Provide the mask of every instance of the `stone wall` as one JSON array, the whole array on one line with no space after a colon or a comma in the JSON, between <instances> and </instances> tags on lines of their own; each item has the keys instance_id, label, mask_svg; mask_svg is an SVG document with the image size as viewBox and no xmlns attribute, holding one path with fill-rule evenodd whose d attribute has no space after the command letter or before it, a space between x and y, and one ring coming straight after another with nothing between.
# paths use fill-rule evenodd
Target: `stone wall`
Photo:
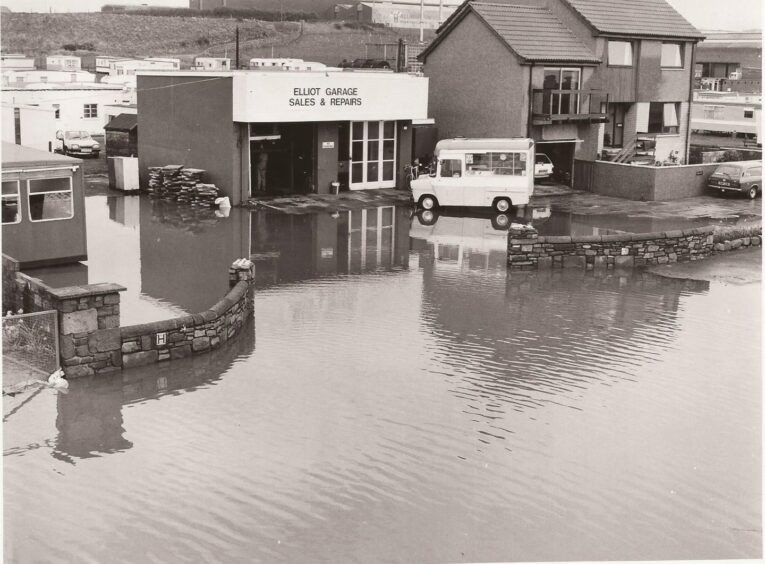
<instances>
[{"instance_id":1,"label":"stone wall","mask_svg":"<svg viewBox=\"0 0 765 564\"><path fill-rule=\"evenodd\" d=\"M120 330L122 362L124 368L128 368L166 361L174 360L216 349L239 332L253 310L253 302L251 285L254 281L254 265L249 261L236 261L229 270L230 291L225 297L209 309L201 313L162 321L123 327Z\"/></svg>"},{"instance_id":2,"label":"stone wall","mask_svg":"<svg viewBox=\"0 0 765 564\"><path fill-rule=\"evenodd\" d=\"M21 308L26 312L58 310L61 364L68 379L104 374L127 368L180 358L213 350L240 332L253 310L252 286L254 282L254 264L242 258L229 267L229 293L205 312L168 320L120 328L120 293L126 289L116 284L96 284L58 288L51 288L39 280L18 271L18 263L3 254L3 306L16 312Z\"/></svg>"},{"instance_id":3,"label":"stone wall","mask_svg":"<svg viewBox=\"0 0 765 564\"><path fill-rule=\"evenodd\" d=\"M509 231L508 244L508 264L510 269L528 269L566 267L576 267L586 269L607 269L696 260L709 256L713 248L713 227L640 234L627 233L608 235L578 236L539 236L533 227L522 225L513 225Z\"/></svg>"}]
</instances>

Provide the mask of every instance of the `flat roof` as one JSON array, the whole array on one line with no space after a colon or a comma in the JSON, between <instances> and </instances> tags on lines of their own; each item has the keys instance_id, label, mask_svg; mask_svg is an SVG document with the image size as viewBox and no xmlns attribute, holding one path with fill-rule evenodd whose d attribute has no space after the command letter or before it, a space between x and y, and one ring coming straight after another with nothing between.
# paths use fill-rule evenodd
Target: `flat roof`
<instances>
[{"instance_id":1,"label":"flat roof","mask_svg":"<svg viewBox=\"0 0 765 564\"><path fill-rule=\"evenodd\" d=\"M166 69L136 69L136 76L161 76L165 77L172 76L194 77L207 76L211 77L232 78L238 76L250 76L258 74L269 77L278 76L320 76L329 73L340 76L351 76L355 75L383 77L393 76L398 77L422 78L406 73L397 73L392 71L376 69L348 69L329 67L315 70L269 70L261 68L253 69L222 70Z\"/></svg>"},{"instance_id":2,"label":"flat roof","mask_svg":"<svg viewBox=\"0 0 765 564\"><path fill-rule=\"evenodd\" d=\"M525 150L530 148L534 144L532 139L520 138L465 138L445 139L438 142L436 146L436 152L448 150L506 151L509 150Z\"/></svg>"},{"instance_id":3,"label":"flat roof","mask_svg":"<svg viewBox=\"0 0 765 564\"><path fill-rule=\"evenodd\" d=\"M78 166L82 163L79 159L15 144L6 142L2 142L1 150L2 152L2 168L9 168L19 166L71 165L72 166Z\"/></svg>"}]
</instances>

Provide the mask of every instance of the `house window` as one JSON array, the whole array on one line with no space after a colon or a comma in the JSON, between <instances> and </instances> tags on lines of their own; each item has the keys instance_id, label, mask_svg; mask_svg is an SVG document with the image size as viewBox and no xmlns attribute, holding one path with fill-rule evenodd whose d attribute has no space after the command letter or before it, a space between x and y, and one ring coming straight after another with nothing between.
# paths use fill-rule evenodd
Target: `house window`
<instances>
[{"instance_id":1,"label":"house window","mask_svg":"<svg viewBox=\"0 0 765 564\"><path fill-rule=\"evenodd\" d=\"M84 104L84 109L83 118L98 118L97 104Z\"/></svg>"},{"instance_id":2,"label":"house window","mask_svg":"<svg viewBox=\"0 0 765 564\"><path fill-rule=\"evenodd\" d=\"M704 105L704 115L705 119L718 120L722 120L724 117L724 106L714 105Z\"/></svg>"},{"instance_id":3,"label":"house window","mask_svg":"<svg viewBox=\"0 0 765 564\"><path fill-rule=\"evenodd\" d=\"M661 58L661 67L672 68L683 68L682 52L683 50L683 45L679 43L662 43Z\"/></svg>"},{"instance_id":4,"label":"house window","mask_svg":"<svg viewBox=\"0 0 765 564\"><path fill-rule=\"evenodd\" d=\"M15 224L20 222L21 217L19 207L20 198L19 197L19 180L12 180L10 181L2 181L2 224Z\"/></svg>"},{"instance_id":5,"label":"house window","mask_svg":"<svg viewBox=\"0 0 765 564\"><path fill-rule=\"evenodd\" d=\"M752 108L745 108L744 111L744 118L750 119L754 118L754 109Z\"/></svg>"},{"instance_id":6,"label":"house window","mask_svg":"<svg viewBox=\"0 0 765 564\"><path fill-rule=\"evenodd\" d=\"M543 102L543 113L548 114L579 114L579 94L581 69L575 68L545 67L543 88L551 92L546 93ZM570 93L564 91L575 91Z\"/></svg>"},{"instance_id":7,"label":"house window","mask_svg":"<svg viewBox=\"0 0 765 564\"><path fill-rule=\"evenodd\" d=\"M61 178L54 178L32 179L28 180L28 196L29 216L31 221L36 222L69 219L73 217L72 177L63 177Z\"/></svg>"},{"instance_id":8,"label":"house window","mask_svg":"<svg viewBox=\"0 0 765 564\"><path fill-rule=\"evenodd\" d=\"M679 125L678 120L679 103L669 103L651 102L649 110L648 133L654 133L677 134Z\"/></svg>"},{"instance_id":9,"label":"house window","mask_svg":"<svg viewBox=\"0 0 765 564\"><path fill-rule=\"evenodd\" d=\"M60 119L60 105L58 104L54 104L51 106L53 106L55 113L54 117L56 118L54 119Z\"/></svg>"},{"instance_id":10,"label":"house window","mask_svg":"<svg viewBox=\"0 0 765 564\"><path fill-rule=\"evenodd\" d=\"M611 66L632 66L633 62L633 52L632 43L627 41L608 41L608 64Z\"/></svg>"}]
</instances>

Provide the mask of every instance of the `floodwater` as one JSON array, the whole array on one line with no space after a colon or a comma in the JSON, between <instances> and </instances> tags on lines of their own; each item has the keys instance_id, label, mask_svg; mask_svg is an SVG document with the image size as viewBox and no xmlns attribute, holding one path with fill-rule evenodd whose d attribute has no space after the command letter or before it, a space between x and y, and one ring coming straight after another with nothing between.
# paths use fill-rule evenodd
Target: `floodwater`
<instances>
[{"instance_id":1,"label":"floodwater","mask_svg":"<svg viewBox=\"0 0 765 564\"><path fill-rule=\"evenodd\" d=\"M332 214L290 215L234 211L224 219L142 199L89 197L88 221L102 230L97 238L90 229L88 269L65 275L128 285L122 304L123 324L207 308L227 290L227 264L246 253L256 259L255 315L243 334L215 353L90 381L73 381L66 395L48 389L4 398L4 549L8 562L441 562L761 558L761 286L671 279L640 272L587 273L573 270L510 274L504 267L506 236L489 218L444 216L425 226L405 208L385 207Z\"/></svg>"}]
</instances>

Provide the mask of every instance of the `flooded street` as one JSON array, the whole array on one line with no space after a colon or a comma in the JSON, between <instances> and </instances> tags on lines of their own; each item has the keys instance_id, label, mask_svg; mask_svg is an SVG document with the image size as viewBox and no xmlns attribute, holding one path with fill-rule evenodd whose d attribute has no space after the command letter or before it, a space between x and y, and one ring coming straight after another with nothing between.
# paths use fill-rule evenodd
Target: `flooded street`
<instances>
[{"instance_id":1,"label":"flooded street","mask_svg":"<svg viewBox=\"0 0 765 564\"><path fill-rule=\"evenodd\" d=\"M233 259L251 255L256 264L255 315L243 334L214 353L91 380L73 380L67 394L46 390L4 398L5 558L14 561L103 562L440 562L761 558L761 498L761 282L730 284L669 278L638 271L595 274L574 269L511 273L506 270L506 234L491 217L442 216L424 222L404 207L387 206L332 213L298 215L233 209L228 217L134 197L87 197L89 260L85 268L38 272L49 283L117 282L127 287L120 306L123 326L207 309L228 290L227 268ZM530 210L524 218L545 234L605 233L614 228L607 218ZM635 232L656 229L635 222Z\"/></svg>"}]
</instances>

